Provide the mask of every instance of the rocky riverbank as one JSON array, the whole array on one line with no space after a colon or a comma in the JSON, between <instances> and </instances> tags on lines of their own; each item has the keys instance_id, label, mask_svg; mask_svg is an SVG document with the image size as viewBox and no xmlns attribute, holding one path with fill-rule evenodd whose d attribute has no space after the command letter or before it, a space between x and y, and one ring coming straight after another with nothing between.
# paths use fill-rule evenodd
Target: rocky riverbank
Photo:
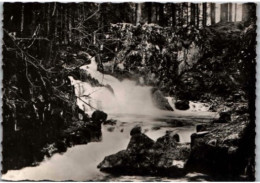
<instances>
[{"instance_id":1,"label":"rocky riverbank","mask_svg":"<svg viewBox=\"0 0 260 183\"><path fill-rule=\"evenodd\" d=\"M239 109L220 113L219 119L204 125L197 125L197 133L191 134L191 143L179 143L179 135L169 131L163 136L154 141L141 132L140 126L132 129L130 141L126 150L119 151L118 153L105 157L103 161L97 167L102 171L118 175L151 175L173 177L181 177L191 172L195 172L204 173L212 176L214 180L254 180L254 157L252 156L254 151L254 132L251 131L251 126L246 107L240 105Z\"/></svg>"}]
</instances>

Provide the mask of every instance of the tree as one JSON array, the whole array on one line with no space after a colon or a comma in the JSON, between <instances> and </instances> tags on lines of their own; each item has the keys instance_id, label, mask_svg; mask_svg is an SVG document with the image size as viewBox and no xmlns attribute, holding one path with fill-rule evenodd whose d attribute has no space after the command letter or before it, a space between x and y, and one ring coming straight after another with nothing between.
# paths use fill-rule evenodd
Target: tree
<instances>
[{"instance_id":1,"label":"tree","mask_svg":"<svg viewBox=\"0 0 260 183\"><path fill-rule=\"evenodd\" d=\"M24 4L22 4L21 13L21 21L20 34L23 35L24 25Z\"/></svg>"},{"instance_id":2,"label":"tree","mask_svg":"<svg viewBox=\"0 0 260 183\"><path fill-rule=\"evenodd\" d=\"M191 11L190 18L190 23L191 25L195 25L195 19L196 11L195 4L193 3L191 3L190 8L190 13Z\"/></svg>"},{"instance_id":3,"label":"tree","mask_svg":"<svg viewBox=\"0 0 260 183\"><path fill-rule=\"evenodd\" d=\"M173 3L171 5L171 11L172 23L172 27L175 27L176 23L176 5L177 4Z\"/></svg>"},{"instance_id":4,"label":"tree","mask_svg":"<svg viewBox=\"0 0 260 183\"><path fill-rule=\"evenodd\" d=\"M159 5L159 25L161 26L165 26L166 25L164 13L164 5L165 4L161 3Z\"/></svg>"},{"instance_id":5,"label":"tree","mask_svg":"<svg viewBox=\"0 0 260 183\"><path fill-rule=\"evenodd\" d=\"M215 3L210 3L210 10L211 20L211 24L215 24Z\"/></svg>"},{"instance_id":6,"label":"tree","mask_svg":"<svg viewBox=\"0 0 260 183\"><path fill-rule=\"evenodd\" d=\"M256 17L256 4L254 3L244 3L242 6L242 21L250 21L250 19L255 19Z\"/></svg>"},{"instance_id":7,"label":"tree","mask_svg":"<svg viewBox=\"0 0 260 183\"><path fill-rule=\"evenodd\" d=\"M229 15L228 19L231 23L232 21L232 12L233 14L232 7L233 9L232 4L233 3L229 3L229 8L228 15Z\"/></svg>"},{"instance_id":8,"label":"tree","mask_svg":"<svg viewBox=\"0 0 260 183\"><path fill-rule=\"evenodd\" d=\"M237 19L237 3L235 3L235 11L234 15L235 13L234 17L235 15L234 20L236 23Z\"/></svg>"},{"instance_id":9,"label":"tree","mask_svg":"<svg viewBox=\"0 0 260 183\"><path fill-rule=\"evenodd\" d=\"M141 3L137 3L136 6L136 25L138 25L139 24L141 20L142 8L142 4Z\"/></svg>"},{"instance_id":10,"label":"tree","mask_svg":"<svg viewBox=\"0 0 260 183\"><path fill-rule=\"evenodd\" d=\"M228 20L228 3L225 3L221 4L221 8L220 12L221 10L220 17L221 15L220 20L222 22L227 22Z\"/></svg>"},{"instance_id":11,"label":"tree","mask_svg":"<svg viewBox=\"0 0 260 183\"><path fill-rule=\"evenodd\" d=\"M148 20L148 23L152 23L152 3L150 2L149 2L145 3L145 4L147 8L147 14L148 18L147 16Z\"/></svg>"},{"instance_id":12,"label":"tree","mask_svg":"<svg viewBox=\"0 0 260 183\"><path fill-rule=\"evenodd\" d=\"M197 3L195 7L196 7L196 20L197 24L196 22L197 28L199 28L200 20L200 14L199 3Z\"/></svg>"},{"instance_id":13,"label":"tree","mask_svg":"<svg viewBox=\"0 0 260 183\"><path fill-rule=\"evenodd\" d=\"M203 10L202 23L203 27L205 27L207 23L207 3L203 3Z\"/></svg>"}]
</instances>

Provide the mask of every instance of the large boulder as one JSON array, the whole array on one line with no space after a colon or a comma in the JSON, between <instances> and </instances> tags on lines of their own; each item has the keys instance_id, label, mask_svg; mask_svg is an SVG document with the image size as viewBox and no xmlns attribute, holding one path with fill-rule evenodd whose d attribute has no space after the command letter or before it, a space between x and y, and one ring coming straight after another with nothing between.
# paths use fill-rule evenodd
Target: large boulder
<instances>
[{"instance_id":1,"label":"large boulder","mask_svg":"<svg viewBox=\"0 0 260 183\"><path fill-rule=\"evenodd\" d=\"M202 173L208 174L216 178L216 180L240 180L242 174L247 176L252 177L253 168L252 159L254 159L254 134L253 129L250 124L249 120L242 117L230 123L226 124L217 123L210 131L205 131L196 133L191 135L191 150L189 158L186 165L187 171L192 172L194 171ZM244 173L246 169L248 172Z\"/></svg>"},{"instance_id":2,"label":"large boulder","mask_svg":"<svg viewBox=\"0 0 260 183\"><path fill-rule=\"evenodd\" d=\"M229 111L225 112L220 112L219 114L219 118L218 119L213 121L213 123L227 123L231 121L231 112Z\"/></svg>"},{"instance_id":3,"label":"large boulder","mask_svg":"<svg viewBox=\"0 0 260 183\"><path fill-rule=\"evenodd\" d=\"M184 176L186 173L184 166L187 159L189 155L189 149L190 149L188 144L180 144L177 142L179 137L178 135L168 132L165 136L161 137L155 142L146 135L141 133L133 134L126 150L123 150L115 154L106 157L98 166L101 171L108 172L113 174L128 175L156 175L173 177L177 177Z\"/></svg>"},{"instance_id":4,"label":"large boulder","mask_svg":"<svg viewBox=\"0 0 260 183\"><path fill-rule=\"evenodd\" d=\"M160 109L164 110L168 110L173 111L173 109L170 105L168 101L164 96L160 90L156 89L152 89L151 93L152 95L152 100L155 106Z\"/></svg>"},{"instance_id":5,"label":"large boulder","mask_svg":"<svg viewBox=\"0 0 260 183\"><path fill-rule=\"evenodd\" d=\"M93 112L92 117L93 122L97 123L101 123L105 121L106 121L107 117L107 114L105 112L98 110L97 110Z\"/></svg>"},{"instance_id":6,"label":"large boulder","mask_svg":"<svg viewBox=\"0 0 260 183\"><path fill-rule=\"evenodd\" d=\"M137 125L130 131L130 134L131 136L139 134L141 134L142 128L141 130L141 126Z\"/></svg>"},{"instance_id":7,"label":"large boulder","mask_svg":"<svg viewBox=\"0 0 260 183\"><path fill-rule=\"evenodd\" d=\"M175 103L175 108L179 110L188 110L190 108L189 103L189 101L185 100L180 101L182 100L180 100Z\"/></svg>"}]
</instances>

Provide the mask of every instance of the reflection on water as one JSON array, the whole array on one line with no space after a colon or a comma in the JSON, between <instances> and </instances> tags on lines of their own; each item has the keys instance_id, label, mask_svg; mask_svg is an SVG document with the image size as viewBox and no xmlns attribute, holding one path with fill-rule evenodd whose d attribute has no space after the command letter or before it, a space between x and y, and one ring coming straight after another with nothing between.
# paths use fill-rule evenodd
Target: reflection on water
<instances>
[{"instance_id":1,"label":"reflection on water","mask_svg":"<svg viewBox=\"0 0 260 183\"><path fill-rule=\"evenodd\" d=\"M28 167L18 170L9 171L1 177L6 180L54 180L58 181L65 180L69 180L86 181L84 180L101 181L107 180L112 181L165 181L172 180L176 181L176 179L171 179L146 176L145 177L139 176L125 176L115 177L99 171L96 166L104 159L104 157L115 153L126 148L130 139L130 130L137 124L141 126L144 133L154 140L161 136L163 136L167 130L172 130L179 134L181 142L190 142L190 135L195 132L195 123L194 125L179 127L172 127L170 122L166 123L167 119L172 119L172 116L168 117L168 115L161 115L159 119L151 116L133 115L121 115L111 114L109 117L117 120L117 124L114 126L107 125L102 127L102 142L92 142L86 145L78 145L68 149L64 154L56 154L50 158L46 158L38 167ZM201 116L193 116L192 118L188 115L181 117L181 114L177 115L177 119L197 123L203 118L203 123L211 119L213 114L212 113L208 113ZM177 180L181 181L187 180L191 177L196 177L192 174L187 174L189 175Z\"/></svg>"}]
</instances>

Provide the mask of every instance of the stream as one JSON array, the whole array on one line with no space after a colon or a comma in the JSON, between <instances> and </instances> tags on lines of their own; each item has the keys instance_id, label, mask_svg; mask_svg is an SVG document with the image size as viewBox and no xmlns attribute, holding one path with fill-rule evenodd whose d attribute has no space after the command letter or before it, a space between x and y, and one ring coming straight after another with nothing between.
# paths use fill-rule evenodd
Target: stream
<instances>
[{"instance_id":1,"label":"stream","mask_svg":"<svg viewBox=\"0 0 260 183\"><path fill-rule=\"evenodd\" d=\"M168 97L169 104L173 107L175 111L162 111L153 106L150 91L151 87L143 86L137 86L134 81L125 80L121 82L115 78L109 75L104 75L98 72L94 60L90 65L82 66L90 75L104 85L108 85L113 89L113 93L106 87L93 87L89 84L74 79L70 77L72 83L75 87L75 95L80 96L87 95L91 93L91 97L82 98L85 102L97 109L104 110L108 115L108 119L113 119L117 121L116 125L102 125L102 140L99 142L92 142L82 145L77 145L67 149L66 153L60 154L55 154L50 158L46 158L37 167L26 167L20 170L10 170L2 176L2 179L15 181L20 180L48 180L63 181L67 180L82 181L185 181L189 180L198 181L198 179L191 179L198 176L200 180L205 180L203 175L195 173L189 174L182 178L176 179L171 179L164 177L138 176L121 176L117 177L99 171L97 165L107 156L122 150L126 149L131 137L129 132L134 126L139 125L142 127L142 132L154 140L156 140L165 134L168 129L179 134L180 138L180 142L190 142L190 135L196 131L196 124L207 123L216 117L216 113L208 112L209 107L205 104L190 102L190 109L186 111L180 111L174 108L173 98ZM81 100L78 100L78 106L90 115L94 111ZM190 125L179 127L173 126L172 120L187 122Z\"/></svg>"},{"instance_id":2,"label":"stream","mask_svg":"<svg viewBox=\"0 0 260 183\"><path fill-rule=\"evenodd\" d=\"M136 124L141 125L144 133L154 140L164 135L167 129L174 131L180 135L180 142L190 142L190 135L195 132L195 126L175 127L171 127L171 124L163 121L169 119L173 119L173 117L168 115L160 116L160 118L152 116L143 115L126 115L112 114L108 116L117 120L117 124L115 126L107 125L102 126L102 142L92 142L85 145L77 145L68 149L64 154L56 154L50 158L46 158L38 167L27 167L20 170L11 170L4 174L2 178L6 180L49 180L62 181L66 180L87 181L160 181L169 180L178 181L176 180L182 181L186 180L191 176L196 176L199 174L188 174L187 176L180 179L169 179L164 177L136 176L125 176L115 177L99 171L97 166L104 158L104 157L115 153L126 148L130 140L130 131ZM190 115L181 113L177 115L176 119L194 122L194 125L202 121L207 123L211 118L212 114L206 111L202 117L191 114Z\"/></svg>"}]
</instances>

